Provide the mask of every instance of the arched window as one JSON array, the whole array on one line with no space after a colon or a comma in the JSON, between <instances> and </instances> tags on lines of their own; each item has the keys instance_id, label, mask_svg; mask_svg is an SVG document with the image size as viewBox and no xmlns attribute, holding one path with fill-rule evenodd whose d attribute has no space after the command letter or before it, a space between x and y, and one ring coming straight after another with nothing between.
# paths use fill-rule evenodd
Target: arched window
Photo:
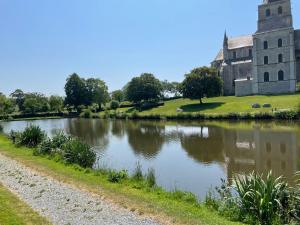
<instances>
[{"instance_id":1,"label":"arched window","mask_svg":"<svg viewBox=\"0 0 300 225\"><path fill-rule=\"evenodd\" d=\"M269 82L269 72L265 72L264 75L264 82Z\"/></svg>"},{"instance_id":2,"label":"arched window","mask_svg":"<svg viewBox=\"0 0 300 225\"><path fill-rule=\"evenodd\" d=\"M268 49L268 41L264 41L263 46L264 44L264 49Z\"/></svg>"},{"instance_id":3,"label":"arched window","mask_svg":"<svg viewBox=\"0 0 300 225\"><path fill-rule=\"evenodd\" d=\"M269 58L270 57L266 56L264 58L264 63L265 65L269 64Z\"/></svg>"},{"instance_id":4,"label":"arched window","mask_svg":"<svg viewBox=\"0 0 300 225\"><path fill-rule=\"evenodd\" d=\"M271 10L270 9L266 9L265 13L266 17L269 17L271 14Z\"/></svg>"},{"instance_id":5,"label":"arched window","mask_svg":"<svg viewBox=\"0 0 300 225\"><path fill-rule=\"evenodd\" d=\"M281 69L278 73L278 79L279 81L283 81L284 79L284 73Z\"/></svg>"},{"instance_id":6,"label":"arched window","mask_svg":"<svg viewBox=\"0 0 300 225\"><path fill-rule=\"evenodd\" d=\"M278 56L278 63L282 63L283 61L283 56L284 55L280 54Z\"/></svg>"},{"instance_id":7,"label":"arched window","mask_svg":"<svg viewBox=\"0 0 300 225\"><path fill-rule=\"evenodd\" d=\"M278 39L278 46L279 48L283 46L283 42L282 39Z\"/></svg>"},{"instance_id":8,"label":"arched window","mask_svg":"<svg viewBox=\"0 0 300 225\"><path fill-rule=\"evenodd\" d=\"M282 6L279 6L278 9L278 13L280 16L283 12L283 10Z\"/></svg>"},{"instance_id":9,"label":"arched window","mask_svg":"<svg viewBox=\"0 0 300 225\"><path fill-rule=\"evenodd\" d=\"M237 54L235 50L233 53L233 59L236 59L237 58Z\"/></svg>"}]
</instances>

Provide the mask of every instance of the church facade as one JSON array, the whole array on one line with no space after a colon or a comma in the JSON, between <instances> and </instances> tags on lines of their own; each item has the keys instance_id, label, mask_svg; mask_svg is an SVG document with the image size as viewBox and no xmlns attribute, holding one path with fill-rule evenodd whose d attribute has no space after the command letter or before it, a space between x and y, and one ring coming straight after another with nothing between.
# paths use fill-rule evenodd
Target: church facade
<instances>
[{"instance_id":1,"label":"church facade","mask_svg":"<svg viewBox=\"0 0 300 225\"><path fill-rule=\"evenodd\" d=\"M224 36L223 48L220 50L212 64L218 71L224 83L224 95L230 95L243 96L257 94L270 94L293 93L296 91L296 85L300 80L300 30L293 29L293 21L291 0L263 0L263 2L258 8L258 27L256 33L249 35L231 38L228 38L226 32Z\"/></svg>"}]
</instances>

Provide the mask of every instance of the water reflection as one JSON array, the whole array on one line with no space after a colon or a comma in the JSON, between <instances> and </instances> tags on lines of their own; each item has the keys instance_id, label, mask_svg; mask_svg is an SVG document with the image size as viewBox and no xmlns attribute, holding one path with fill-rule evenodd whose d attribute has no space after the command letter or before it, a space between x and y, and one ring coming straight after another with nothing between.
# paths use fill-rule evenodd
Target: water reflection
<instances>
[{"instance_id":1,"label":"water reflection","mask_svg":"<svg viewBox=\"0 0 300 225\"><path fill-rule=\"evenodd\" d=\"M254 171L262 174L272 170L275 176L283 176L292 182L294 173L299 170L300 144L300 124L252 123L220 123L174 122L134 121L83 119L62 119L60 120L44 120L31 122L37 124L50 134L59 129L63 129L68 133L82 138L95 147L103 161L108 162L110 166L117 169L124 168L132 171L137 161L141 161L144 171L153 166L158 176L159 184L169 189L174 188L174 182L178 187L195 193L202 197L210 186L218 185L221 177L229 180L236 174L244 174ZM3 123L5 132L9 132L11 129L20 130L24 129L29 122L18 121Z\"/></svg>"}]
</instances>

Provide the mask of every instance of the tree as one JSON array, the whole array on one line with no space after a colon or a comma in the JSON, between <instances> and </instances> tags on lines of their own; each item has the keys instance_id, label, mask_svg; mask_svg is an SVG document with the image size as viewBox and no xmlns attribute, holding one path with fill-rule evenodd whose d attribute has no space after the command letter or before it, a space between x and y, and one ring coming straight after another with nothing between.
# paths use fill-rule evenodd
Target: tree
<instances>
[{"instance_id":1,"label":"tree","mask_svg":"<svg viewBox=\"0 0 300 225\"><path fill-rule=\"evenodd\" d=\"M12 93L11 92L10 97L14 100L20 111L23 111L24 109L24 105L23 107L25 95L23 91L21 89L17 89Z\"/></svg>"},{"instance_id":2,"label":"tree","mask_svg":"<svg viewBox=\"0 0 300 225\"><path fill-rule=\"evenodd\" d=\"M157 101L160 99L162 91L162 87L160 81L154 77L154 75L147 73L143 73L140 77L136 77L132 79L129 83L127 87L126 94L129 101L131 101L135 103L140 103L143 101Z\"/></svg>"},{"instance_id":3,"label":"tree","mask_svg":"<svg viewBox=\"0 0 300 225\"><path fill-rule=\"evenodd\" d=\"M50 107L49 105L48 98L42 94L38 93L26 93L25 96L24 105L24 109L26 113L30 113L34 114L40 112L45 112L49 111Z\"/></svg>"},{"instance_id":4,"label":"tree","mask_svg":"<svg viewBox=\"0 0 300 225\"><path fill-rule=\"evenodd\" d=\"M170 95L174 97L175 95L175 97L179 96L180 92L179 91L179 83L177 82L170 82L166 80L165 80L161 82L163 92L163 96L166 98L170 97Z\"/></svg>"},{"instance_id":5,"label":"tree","mask_svg":"<svg viewBox=\"0 0 300 225\"><path fill-rule=\"evenodd\" d=\"M0 115L8 116L6 115L13 113L14 111L14 105L11 99L7 98L6 96L1 93L0 96Z\"/></svg>"},{"instance_id":6,"label":"tree","mask_svg":"<svg viewBox=\"0 0 300 225\"><path fill-rule=\"evenodd\" d=\"M120 102L122 102L124 98L124 94L122 90L118 90L114 91L111 93L112 99L113 100Z\"/></svg>"},{"instance_id":7,"label":"tree","mask_svg":"<svg viewBox=\"0 0 300 225\"><path fill-rule=\"evenodd\" d=\"M86 85L85 84L86 90L86 99L85 101L86 105L91 105L94 103L98 104L98 105L101 109L101 105L106 103L107 101L108 103L109 96L108 92L108 88L105 83L105 82L99 79L90 78L85 81Z\"/></svg>"},{"instance_id":8,"label":"tree","mask_svg":"<svg viewBox=\"0 0 300 225\"><path fill-rule=\"evenodd\" d=\"M63 109L64 103L64 99L62 97L53 95L51 96L50 96L49 100L50 110L54 112L61 112Z\"/></svg>"},{"instance_id":9,"label":"tree","mask_svg":"<svg viewBox=\"0 0 300 225\"><path fill-rule=\"evenodd\" d=\"M181 85L181 90L184 98L196 99L200 100L200 104L202 104L202 98L207 97L211 97L220 96L222 93L222 88L223 84L221 78L217 75L217 71L213 68L205 67L198 67L200 68L193 69L190 73L186 75L184 80Z\"/></svg>"},{"instance_id":10,"label":"tree","mask_svg":"<svg viewBox=\"0 0 300 225\"><path fill-rule=\"evenodd\" d=\"M77 109L79 105L86 105L86 95L85 80L81 78L75 73L74 73L67 78L67 81L65 85L65 92L66 94L65 103L71 106L73 106Z\"/></svg>"}]
</instances>

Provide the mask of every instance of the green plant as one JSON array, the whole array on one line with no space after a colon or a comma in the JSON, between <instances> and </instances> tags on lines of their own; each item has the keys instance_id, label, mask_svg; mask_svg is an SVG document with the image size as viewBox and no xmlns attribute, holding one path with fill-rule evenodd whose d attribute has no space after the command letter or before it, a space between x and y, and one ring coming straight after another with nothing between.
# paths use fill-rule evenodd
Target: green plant
<instances>
[{"instance_id":1,"label":"green plant","mask_svg":"<svg viewBox=\"0 0 300 225\"><path fill-rule=\"evenodd\" d=\"M112 170L111 169L108 173L108 181L114 183L119 183L123 180L128 178L128 172L125 170L118 171Z\"/></svg>"},{"instance_id":2,"label":"green plant","mask_svg":"<svg viewBox=\"0 0 300 225\"><path fill-rule=\"evenodd\" d=\"M152 188L156 186L156 180L155 171L152 167L151 169L149 169L146 177L146 181L148 185L148 186Z\"/></svg>"},{"instance_id":3,"label":"green plant","mask_svg":"<svg viewBox=\"0 0 300 225\"><path fill-rule=\"evenodd\" d=\"M57 131L52 138L52 147L57 149L61 149L63 145L69 141L70 139L71 138L62 131Z\"/></svg>"},{"instance_id":4,"label":"green plant","mask_svg":"<svg viewBox=\"0 0 300 225\"><path fill-rule=\"evenodd\" d=\"M19 141L18 139L18 144L29 147L37 147L46 137L46 135L44 131L42 131L40 127L35 125L31 125L27 127L26 126L25 130L18 135Z\"/></svg>"},{"instance_id":5,"label":"green plant","mask_svg":"<svg viewBox=\"0 0 300 225\"><path fill-rule=\"evenodd\" d=\"M0 123L0 133L4 132L3 131L3 127Z\"/></svg>"},{"instance_id":6,"label":"green plant","mask_svg":"<svg viewBox=\"0 0 300 225\"><path fill-rule=\"evenodd\" d=\"M141 162L137 162L135 170L134 170L132 178L135 180L140 181L144 179L144 177L142 171L142 167L140 163Z\"/></svg>"},{"instance_id":7,"label":"green plant","mask_svg":"<svg viewBox=\"0 0 300 225\"><path fill-rule=\"evenodd\" d=\"M93 113L92 112L90 108L86 108L88 109L84 109L80 115L80 117L87 118L92 118Z\"/></svg>"},{"instance_id":8,"label":"green plant","mask_svg":"<svg viewBox=\"0 0 300 225\"><path fill-rule=\"evenodd\" d=\"M38 147L39 148L34 149L34 155L46 155L51 154L52 150L53 150L53 146L52 141L50 138L46 138L46 139L42 141Z\"/></svg>"},{"instance_id":9,"label":"green plant","mask_svg":"<svg viewBox=\"0 0 300 225\"><path fill-rule=\"evenodd\" d=\"M170 197L175 198L173 199L181 200L187 202L191 204L198 204L198 200L195 194L194 194L190 192L181 191L176 189L172 192L170 192Z\"/></svg>"},{"instance_id":10,"label":"green plant","mask_svg":"<svg viewBox=\"0 0 300 225\"><path fill-rule=\"evenodd\" d=\"M115 110L119 108L119 102L115 100L112 100L110 103L110 109Z\"/></svg>"},{"instance_id":11,"label":"green plant","mask_svg":"<svg viewBox=\"0 0 300 225\"><path fill-rule=\"evenodd\" d=\"M258 175L255 173L253 173L248 176L238 177L236 176L234 179L234 189L237 194L238 203L241 207L242 213L249 216L253 221L257 221L262 225L272 225L274 221L278 219L280 213L285 205L286 198L288 198L289 192L287 183L283 182L281 177L275 179L272 175L272 173L269 173L265 181L262 175Z\"/></svg>"},{"instance_id":12,"label":"green plant","mask_svg":"<svg viewBox=\"0 0 300 225\"><path fill-rule=\"evenodd\" d=\"M64 161L71 164L77 164L82 167L87 168L92 168L96 160L96 154L90 146L76 138L73 138L66 142L62 147L63 153L62 153Z\"/></svg>"}]
</instances>

